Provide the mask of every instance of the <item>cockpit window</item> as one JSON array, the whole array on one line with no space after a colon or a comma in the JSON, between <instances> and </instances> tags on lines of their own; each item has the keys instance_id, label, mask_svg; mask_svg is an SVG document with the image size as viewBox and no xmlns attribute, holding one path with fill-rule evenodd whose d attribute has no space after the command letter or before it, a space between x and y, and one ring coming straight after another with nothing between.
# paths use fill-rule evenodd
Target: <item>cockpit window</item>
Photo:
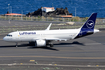
<instances>
[{"instance_id":1,"label":"cockpit window","mask_svg":"<svg viewBox=\"0 0 105 70\"><path fill-rule=\"evenodd\" d=\"M11 37L13 36L8 34L8 35L6 36Z\"/></svg>"}]
</instances>

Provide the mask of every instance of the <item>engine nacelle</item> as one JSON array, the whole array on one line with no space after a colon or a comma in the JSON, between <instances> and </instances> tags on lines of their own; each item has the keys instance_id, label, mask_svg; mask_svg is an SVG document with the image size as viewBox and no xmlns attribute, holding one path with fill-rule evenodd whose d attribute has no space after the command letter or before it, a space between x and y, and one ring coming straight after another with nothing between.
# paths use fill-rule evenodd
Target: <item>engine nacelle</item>
<instances>
[{"instance_id":1,"label":"engine nacelle","mask_svg":"<svg viewBox=\"0 0 105 70\"><path fill-rule=\"evenodd\" d=\"M35 45L37 46L35 47L46 46L46 41L44 40L36 40Z\"/></svg>"}]
</instances>

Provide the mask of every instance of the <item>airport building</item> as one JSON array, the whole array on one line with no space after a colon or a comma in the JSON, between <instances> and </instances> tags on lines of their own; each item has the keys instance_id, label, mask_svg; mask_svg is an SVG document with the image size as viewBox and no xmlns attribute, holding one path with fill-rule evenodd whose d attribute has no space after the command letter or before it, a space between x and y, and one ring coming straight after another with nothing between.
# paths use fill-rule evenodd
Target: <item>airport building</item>
<instances>
[{"instance_id":1,"label":"airport building","mask_svg":"<svg viewBox=\"0 0 105 70\"><path fill-rule=\"evenodd\" d=\"M42 7L42 9L41 7L42 11L46 12L50 12L55 11L54 7Z\"/></svg>"}]
</instances>

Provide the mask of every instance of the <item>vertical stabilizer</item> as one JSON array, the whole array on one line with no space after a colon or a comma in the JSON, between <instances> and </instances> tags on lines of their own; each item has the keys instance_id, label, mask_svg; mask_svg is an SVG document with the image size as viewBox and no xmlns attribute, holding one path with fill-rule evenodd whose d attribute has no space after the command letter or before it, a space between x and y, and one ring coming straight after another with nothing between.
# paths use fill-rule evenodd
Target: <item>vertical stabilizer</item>
<instances>
[{"instance_id":1,"label":"vertical stabilizer","mask_svg":"<svg viewBox=\"0 0 105 70\"><path fill-rule=\"evenodd\" d=\"M93 13L85 23L80 29L80 31L75 38L79 38L85 36L90 35L94 33L95 21L96 21L97 13Z\"/></svg>"},{"instance_id":2,"label":"vertical stabilizer","mask_svg":"<svg viewBox=\"0 0 105 70\"><path fill-rule=\"evenodd\" d=\"M96 19L97 15L97 13L93 13L85 23L81 28L82 29L94 29Z\"/></svg>"}]
</instances>

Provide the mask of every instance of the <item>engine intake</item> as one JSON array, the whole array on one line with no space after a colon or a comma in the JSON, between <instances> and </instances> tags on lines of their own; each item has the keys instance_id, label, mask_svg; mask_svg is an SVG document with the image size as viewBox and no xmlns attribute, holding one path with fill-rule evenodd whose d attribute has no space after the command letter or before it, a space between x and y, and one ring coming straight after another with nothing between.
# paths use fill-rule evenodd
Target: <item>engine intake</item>
<instances>
[{"instance_id":1,"label":"engine intake","mask_svg":"<svg viewBox=\"0 0 105 70\"><path fill-rule=\"evenodd\" d=\"M46 41L44 40L36 40L35 42L35 46L38 47L42 46L46 46Z\"/></svg>"}]
</instances>

